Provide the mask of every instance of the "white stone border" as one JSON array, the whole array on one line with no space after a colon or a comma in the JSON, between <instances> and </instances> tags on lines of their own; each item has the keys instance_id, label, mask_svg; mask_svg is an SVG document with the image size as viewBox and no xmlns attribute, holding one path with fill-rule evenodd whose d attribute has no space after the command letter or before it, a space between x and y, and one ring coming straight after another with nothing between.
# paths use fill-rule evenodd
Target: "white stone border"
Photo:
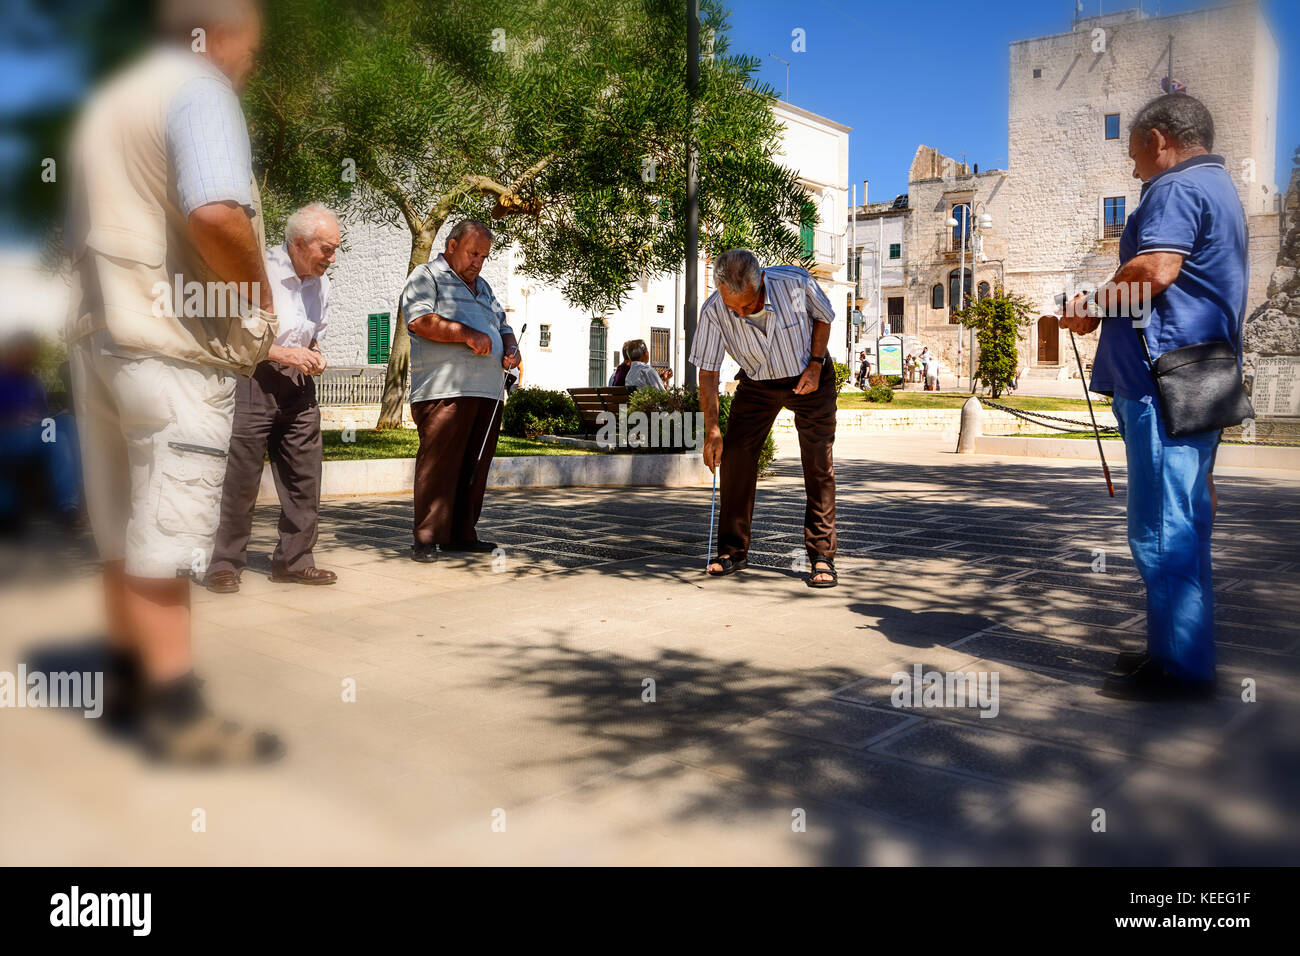
<instances>
[{"instance_id":1,"label":"white stone border","mask_svg":"<svg viewBox=\"0 0 1300 956\"><path fill-rule=\"evenodd\" d=\"M703 464L701 454L635 454L515 456L494 459L489 474L488 488L536 488L626 486L673 487L699 485L711 482L711 474ZM322 496L411 493L413 487L415 458L388 458L324 462L322 472ZM259 503L273 503L278 499L268 464L264 469L257 499Z\"/></svg>"}]
</instances>

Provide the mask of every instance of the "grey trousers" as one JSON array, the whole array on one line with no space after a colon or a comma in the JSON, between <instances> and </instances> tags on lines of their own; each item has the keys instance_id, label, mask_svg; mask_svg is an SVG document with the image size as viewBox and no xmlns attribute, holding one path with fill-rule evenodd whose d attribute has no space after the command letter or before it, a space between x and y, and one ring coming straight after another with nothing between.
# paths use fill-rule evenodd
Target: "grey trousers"
<instances>
[{"instance_id":1,"label":"grey trousers","mask_svg":"<svg viewBox=\"0 0 1300 956\"><path fill-rule=\"evenodd\" d=\"M312 550L317 541L322 453L320 418L313 379L296 370L268 361L260 364L251 378L237 379L234 424L222 494L220 527L217 532L209 571L231 570L238 573L247 565L246 551L251 532L253 514L265 456L269 457L281 508L278 525L279 541L272 557L273 572L298 572L314 566Z\"/></svg>"}]
</instances>

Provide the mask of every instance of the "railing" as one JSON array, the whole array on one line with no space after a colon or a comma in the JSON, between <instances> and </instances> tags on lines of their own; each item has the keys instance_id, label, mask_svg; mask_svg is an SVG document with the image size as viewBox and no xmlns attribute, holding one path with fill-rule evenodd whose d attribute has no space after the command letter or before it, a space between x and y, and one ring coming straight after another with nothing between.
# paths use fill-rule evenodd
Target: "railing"
<instances>
[{"instance_id":1,"label":"railing","mask_svg":"<svg viewBox=\"0 0 1300 956\"><path fill-rule=\"evenodd\" d=\"M826 265L836 268L845 264L844 237L826 230L816 229L813 234L813 251L816 262L820 265Z\"/></svg>"},{"instance_id":2,"label":"railing","mask_svg":"<svg viewBox=\"0 0 1300 956\"><path fill-rule=\"evenodd\" d=\"M352 405L379 404L382 400L386 371L384 366L362 366L358 367L332 367L323 372L316 385L317 399L319 405Z\"/></svg>"}]
</instances>

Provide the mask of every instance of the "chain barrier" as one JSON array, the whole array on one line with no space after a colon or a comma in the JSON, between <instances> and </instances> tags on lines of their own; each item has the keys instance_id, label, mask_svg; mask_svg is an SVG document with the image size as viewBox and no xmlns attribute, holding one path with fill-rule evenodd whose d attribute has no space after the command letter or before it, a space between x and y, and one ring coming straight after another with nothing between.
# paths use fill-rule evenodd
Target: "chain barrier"
<instances>
[{"instance_id":1,"label":"chain barrier","mask_svg":"<svg viewBox=\"0 0 1300 956\"><path fill-rule=\"evenodd\" d=\"M1040 426L1072 434L1092 434L1092 428L1068 428L1050 422L1065 422L1078 426L1080 422L1074 419L1051 415L1041 412L1017 409L995 402L982 396L978 396L982 405L1007 413ZM1247 440L1223 438L1221 443L1236 445L1256 445L1272 447L1300 447L1300 441L1283 441L1264 439ZM1104 434L1118 434L1117 426L1099 425L1097 430ZM1112 403L1099 400L1096 404L1104 408L1110 408Z\"/></svg>"}]
</instances>

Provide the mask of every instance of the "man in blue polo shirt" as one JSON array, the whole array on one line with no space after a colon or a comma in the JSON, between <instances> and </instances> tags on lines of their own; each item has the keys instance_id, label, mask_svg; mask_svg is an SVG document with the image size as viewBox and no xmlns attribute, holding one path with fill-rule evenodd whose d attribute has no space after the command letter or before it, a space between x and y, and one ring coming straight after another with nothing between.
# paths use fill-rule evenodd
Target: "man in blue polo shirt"
<instances>
[{"instance_id":1,"label":"man in blue polo shirt","mask_svg":"<svg viewBox=\"0 0 1300 956\"><path fill-rule=\"evenodd\" d=\"M505 371L521 364L516 339L506 320L505 311L479 273L491 249L493 234L484 223L465 219L448 234L445 253L412 271L401 296L401 312L411 336L411 409L420 437L414 480L413 561L436 561L438 551L491 552L496 544L478 539L476 532L499 428Z\"/></svg>"},{"instance_id":2,"label":"man in blue polo shirt","mask_svg":"<svg viewBox=\"0 0 1300 956\"><path fill-rule=\"evenodd\" d=\"M1175 439L1168 435L1140 336L1145 335L1152 359L1177 348L1219 339L1239 348L1247 294L1247 234L1244 212L1221 156L1211 154L1215 125L1207 108L1189 95L1178 93L1159 97L1141 109L1131 127L1129 149L1135 176L1144 182L1140 202L1126 224L1120 243L1121 268L1097 293L1078 295L1067 307L1060 326L1085 335L1102 325L1091 389L1111 396L1127 455L1129 541L1136 565L1147 589L1147 652L1121 654L1102 691L1109 696L1136 699L1164 699L1213 695L1215 673L1210 545L1213 514L1211 470L1221 434L1218 430Z\"/></svg>"}]
</instances>

